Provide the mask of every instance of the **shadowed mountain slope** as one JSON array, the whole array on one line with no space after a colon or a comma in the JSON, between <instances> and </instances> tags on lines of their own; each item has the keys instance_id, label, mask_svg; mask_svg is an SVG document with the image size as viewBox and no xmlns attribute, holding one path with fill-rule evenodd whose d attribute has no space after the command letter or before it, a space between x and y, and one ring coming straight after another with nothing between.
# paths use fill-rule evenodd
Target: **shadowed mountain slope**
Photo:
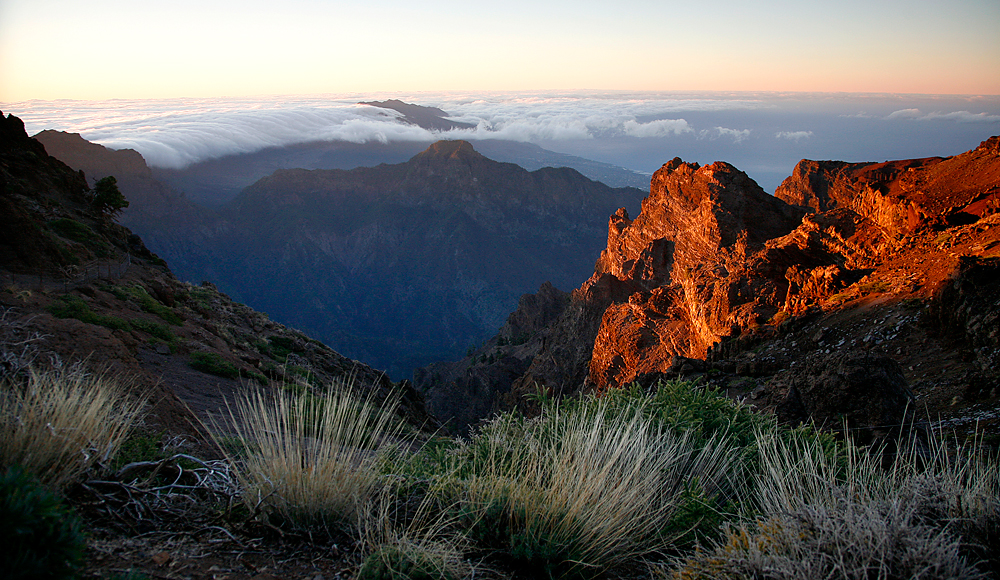
<instances>
[{"instance_id":1,"label":"shadowed mountain slope","mask_svg":"<svg viewBox=\"0 0 1000 580\"><path fill-rule=\"evenodd\" d=\"M392 376L407 377L415 366L459 355L494 333L520 296L547 280L567 288L589 272L603 242L605 215L624 205L636 208L642 193L633 189L612 189L566 168L544 168L533 172L483 157L468 142L437 142L405 163L341 170L280 169L247 188L226 207L190 215L178 198L178 214L138 225L137 229L184 280L212 280L227 292L282 321L308 331L349 355L389 369ZM113 152L71 136L61 139L78 145L76 152L61 152L84 168L103 174L131 152ZM133 181L125 181L121 189L131 198ZM141 188L134 194L140 208L145 195Z\"/></svg>"},{"instance_id":2,"label":"shadowed mountain slope","mask_svg":"<svg viewBox=\"0 0 1000 580\"><path fill-rule=\"evenodd\" d=\"M639 200L638 190L609 188L570 169L545 168L533 172L483 157L467 142L438 142L403 164L349 170L281 170L246 189L232 204L229 230L218 241L227 245L215 255L227 258L200 265L202 274L280 319L313 331L339 349L389 369L395 376L406 376L418 363L458 355L496 331L521 294L547 281L568 287L591 267L602 243L603 223L594 217Z\"/></svg>"},{"instance_id":3,"label":"shadowed mountain slope","mask_svg":"<svg viewBox=\"0 0 1000 580\"><path fill-rule=\"evenodd\" d=\"M0 367L0 380L32 366L83 364L90 371L124 375L134 395L149 401L145 429L199 438L197 420L207 421L226 413L226 402L253 383L319 390L337 381L352 382L359 391L375 390L383 398L395 392L403 397L403 413L418 425L428 420L420 396L407 384L394 384L380 371L336 353L327 346L232 299L210 284L195 286L176 279L163 260L148 250L141 238L95 207L94 196L83 174L48 155L44 146L24 133L24 125L16 116L0 117L0 342L4 352ZM118 165L124 178L135 165ZM109 152L110 159L120 160L119 152Z\"/></svg>"}]
</instances>

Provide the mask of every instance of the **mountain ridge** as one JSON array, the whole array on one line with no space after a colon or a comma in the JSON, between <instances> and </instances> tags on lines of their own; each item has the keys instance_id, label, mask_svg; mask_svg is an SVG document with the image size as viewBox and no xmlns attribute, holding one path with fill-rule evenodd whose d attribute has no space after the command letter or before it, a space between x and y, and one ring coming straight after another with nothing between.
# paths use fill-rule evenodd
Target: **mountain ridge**
<instances>
[{"instance_id":1,"label":"mountain ridge","mask_svg":"<svg viewBox=\"0 0 1000 580\"><path fill-rule=\"evenodd\" d=\"M623 205L638 206L639 190L611 189L572 170L545 168L532 172L482 156L467 142L433 144L406 163L330 170L280 169L250 185L226 207L204 212L195 219L159 220L140 231L184 280L215 280L227 293L297 327L316 333L339 349L389 370L396 378L410 375L409 363L371 357L373 353L416 353L418 366L438 357L458 355L496 330L519 297L547 279L564 286L590 269L603 239L603 219L598 217ZM388 313L383 299L398 305Z\"/></svg>"}]
</instances>

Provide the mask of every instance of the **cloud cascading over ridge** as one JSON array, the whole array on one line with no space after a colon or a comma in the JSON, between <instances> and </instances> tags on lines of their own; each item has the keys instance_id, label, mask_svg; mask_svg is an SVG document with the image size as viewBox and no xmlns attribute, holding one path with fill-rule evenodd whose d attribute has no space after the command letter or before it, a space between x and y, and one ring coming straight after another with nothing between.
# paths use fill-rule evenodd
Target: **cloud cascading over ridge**
<instances>
[{"instance_id":1,"label":"cloud cascading over ridge","mask_svg":"<svg viewBox=\"0 0 1000 580\"><path fill-rule=\"evenodd\" d=\"M754 99L581 97L577 96L496 96L485 98L471 98L459 95L431 95L404 99L409 102L432 103L447 110L454 120L475 124L475 128L435 132L402 122L396 111L357 104L357 100L293 97L264 100L238 99L183 99L93 102L79 101L21 102L28 112L18 111L32 133L48 128L79 133L85 138L114 149L132 148L140 152L152 166L179 168L207 159L311 141L387 142L392 141L430 141L443 138L477 140L484 139L505 139L525 142L587 140L597 137L663 137L696 132L684 119L656 119L640 122L636 117L660 115L677 111L707 112L755 109L766 105ZM731 135L739 142L745 134L718 127L703 135Z\"/></svg>"},{"instance_id":2,"label":"cloud cascading over ridge","mask_svg":"<svg viewBox=\"0 0 1000 580\"><path fill-rule=\"evenodd\" d=\"M745 170L768 189L775 188L801 158L856 160L913 158L961 153L1000 131L1000 97L978 96L746 93L672 93L600 92L533 93L435 93L281 96L257 98L84 101L30 101L0 104L0 110L22 118L30 134L49 129L79 133L85 138L112 148L135 148L152 166L178 168L213 158L314 141L382 142L430 142L441 139L500 139L534 143L550 150L617 165L642 173L651 173L673 156L702 163L725 160ZM443 109L451 120L472 124L472 128L433 132L404 122L396 111L357 103L391 98Z\"/></svg>"}]
</instances>

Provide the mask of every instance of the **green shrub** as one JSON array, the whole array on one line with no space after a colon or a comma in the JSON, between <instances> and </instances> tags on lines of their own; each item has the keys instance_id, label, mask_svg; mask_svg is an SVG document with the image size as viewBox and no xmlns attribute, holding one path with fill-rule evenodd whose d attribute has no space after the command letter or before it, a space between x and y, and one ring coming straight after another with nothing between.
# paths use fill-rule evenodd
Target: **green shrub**
<instances>
[{"instance_id":1,"label":"green shrub","mask_svg":"<svg viewBox=\"0 0 1000 580\"><path fill-rule=\"evenodd\" d=\"M91 249L96 256L103 258L111 255L111 248L107 242L92 229L85 224L68 218L61 218L47 222L49 229L57 233L58 235L81 244ZM59 252L64 253L63 247ZM73 259L72 263L78 262Z\"/></svg>"},{"instance_id":2,"label":"green shrub","mask_svg":"<svg viewBox=\"0 0 1000 580\"><path fill-rule=\"evenodd\" d=\"M77 221L67 218L62 218L50 221L47 224L51 229L63 237L79 243L86 244L93 243L99 239L96 233L87 225Z\"/></svg>"},{"instance_id":3,"label":"green shrub","mask_svg":"<svg viewBox=\"0 0 1000 580\"><path fill-rule=\"evenodd\" d=\"M467 486L470 536L485 551L499 552L508 565L523 570L540 570L553 577L587 577L647 554L665 551L687 531L679 530L679 518L690 518L690 514L678 510L695 492L705 505L712 505L716 492L729 477L736 456L729 446L714 439L702 440L661 428L634 407L621 406L606 398L588 400L566 407L547 406L540 418L530 420L514 413L497 418L474 435L463 454L456 455L454 475Z\"/></svg>"},{"instance_id":4,"label":"green shrub","mask_svg":"<svg viewBox=\"0 0 1000 580\"><path fill-rule=\"evenodd\" d=\"M126 320L115 316L101 315L95 313L85 301L77 296L64 295L59 297L58 301L46 308L52 315L58 318L73 318L89 324L99 325L114 330L139 330L165 342L171 343L175 341L176 337L170 329L165 325L141 319Z\"/></svg>"},{"instance_id":5,"label":"green shrub","mask_svg":"<svg viewBox=\"0 0 1000 580\"><path fill-rule=\"evenodd\" d=\"M99 325L114 330L130 330L131 327L127 321L118 317L95 314L85 301L76 296L64 295L46 309L57 318L73 318L89 324Z\"/></svg>"},{"instance_id":6,"label":"green shrub","mask_svg":"<svg viewBox=\"0 0 1000 580\"><path fill-rule=\"evenodd\" d=\"M159 461L172 455L178 450L176 446L171 446L164 442L164 432L156 433L135 433L126 438L122 443L110 466L112 471L117 471L129 463Z\"/></svg>"},{"instance_id":7,"label":"green shrub","mask_svg":"<svg viewBox=\"0 0 1000 580\"><path fill-rule=\"evenodd\" d=\"M225 378L234 379L240 377L240 371L235 365L224 359L216 353L200 352L191 353L190 359L188 364L196 370Z\"/></svg>"},{"instance_id":8,"label":"green shrub","mask_svg":"<svg viewBox=\"0 0 1000 580\"><path fill-rule=\"evenodd\" d=\"M678 434L685 433L701 441L723 436L739 447L744 448L754 445L756 428L776 429L776 423L770 418L755 412L747 406L735 402L721 394L688 381L659 381L648 393L636 384L624 388L611 390L602 397L611 408L621 411L635 409L655 423L669 429ZM583 399L579 404L592 404Z\"/></svg>"},{"instance_id":9,"label":"green shrub","mask_svg":"<svg viewBox=\"0 0 1000 580\"><path fill-rule=\"evenodd\" d=\"M174 342L177 338L169 328L165 325L141 319L133 319L127 322L132 328L146 333L153 337L168 343Z\"/></svg>"},{"instance_id":10,"label":"green shrub","mask_svg":"<svg viewBox=\"0 0 1000 580\"><path fill-rule=\"evenodd\" d=\"M73 512L64 507L56 495L46 489L21 469L10 467L0 474L0 553L0 577L10 580L53 579L73 578L82 561L85 544L79 520Z\"/></svg>"},{"instance_id":11,"label":"green shrub","mask_svg":"<svg viewBox=\"0 0 1000 580\"><path fill-rule=\"evenodd\" d=\"M306 352L303 348L299 346L296 341L290 338L282 336L272 336L267 338L267 343L263 345L263 350L259 349L262 354L266 354L278 362L285 363L289 354L293 353L300 354Z\"/></svg>"},{"instance_id":12,"label":"green shrub","mask_svg":"<svg viewBox=\"0 0 1000 580\"><path fill-rule=\"evenodd\" d=\"M357 575L357 580L457 580L456 576L433 560L422 553L414 550L406 550L397 545L390 544L381 547L366 557Z\"/></svg>"},{"instance_id":13,"label":"green shrub","mask_svg":"<svg viewBox=\"0 0 1000 580\"><path fill-rule=\"evenodd\" d=\"M177 326L183 324L183 319L171 308L163 304L148 294L148 292L140 284L128 287L116 287L112 290L118 298L122 300L132 300L136 302L143 311L157 316L169 324Z\"/></svg>"}]
</instances>

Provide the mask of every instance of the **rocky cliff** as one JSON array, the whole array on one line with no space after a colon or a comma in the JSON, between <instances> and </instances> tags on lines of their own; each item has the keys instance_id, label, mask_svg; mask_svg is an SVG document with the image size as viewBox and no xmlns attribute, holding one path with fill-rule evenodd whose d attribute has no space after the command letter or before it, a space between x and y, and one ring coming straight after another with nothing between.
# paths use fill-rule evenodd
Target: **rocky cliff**
<instances>
[{"instance_id":1,"label":"rocky cliff","mask_svg":"<svg viewBox=\"0 0 1000 580\"><path fill-rule=\"evenodd\" d=\"M899 420L900 394L911 386L919 401L938 413L968 416L972 407L996 404L996 372L991 356L996 331L983 331L1000 309L995 287L981 282L994 272L1000 234L997 194L1000 187L1000 138L994 138L960 156L873 164L802 161L772 198L742 173L724 162L701 167L674 159L654 174L648 195L634 221L621 209L610 218L608 240L591 278L567 298L545 290L521 303L500 334L462 362L432 366L415 376L419 386L427 391L431 408L463 425L501 407L525 404L524 396L541 388L557 396L616 387L648 376L689 374L709 379L732 394L781 411L788 420L835 414L834 405L800 402L809 390L801 381L823 382L822 373L799 373L791 383L777 376L795 367L822 369L824 356L858 348L877 358L844 355L854 377L883 371L893 377L884 391L885 411ZM540 304L547 304L547 323L530 328L521 344L510 343L515 332ZM477 413L465 413L454 393L480 392L487 383L492 391L477 400ZM857 387L839 385L814 391L848 393Z\"/></svg>"}]
</instances>

